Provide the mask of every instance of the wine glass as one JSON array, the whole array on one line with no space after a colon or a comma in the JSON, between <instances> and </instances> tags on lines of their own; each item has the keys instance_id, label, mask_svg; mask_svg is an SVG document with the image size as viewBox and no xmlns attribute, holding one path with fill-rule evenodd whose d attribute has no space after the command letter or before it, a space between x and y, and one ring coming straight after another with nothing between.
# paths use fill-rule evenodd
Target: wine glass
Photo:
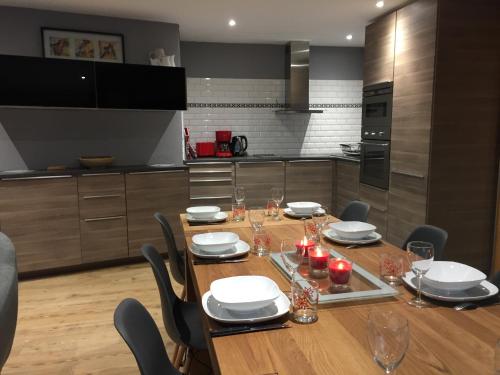
<instances>
[{"instance_id":1,"label":"wine glass","mask_svg":"<svg viewBox=\"0 0 500 375\"><path fill-rule=\"evenodd\" d=\"M374 360L379 366L383 368L386 374L392 374L402 361L409 345L409 328L407 319L399 313L388 311L373 311L369 313L368 322L368 339Z\"/></svg>"},{"instance_id":2,"label":"wine glass","mask_svg":"<svg viewBox=\"0 0 500 375\"><path fill-rule=\"evenodd\" d=\"M428 307L430 305L421 298L421 283L423 275L431 268L434 258L434 248L431 243L420 241L412 241L407 244L407 254L411 270L413 271L417 278L417 296L408 302L409 304L418 308Z\"/></svg>"},{"instance_id":3,"label":"wine glass","mask_svg":"<svg viewBox=\"0 0 500 375\"><path fill-rule=\"evenodd\" d=\"M238 186L234 188L234 196L235 200L237 203L241 203L244 202L245 198L245 191L244 187L240 186Z\"/></svg>"},{"instance_id":4,"label":"wine glass","mask_svg":"<svg viewBox=\"0 0 500 375\"><path fill-rule=\"evenodd\" d=\"M249 211L249 220L253 230L256 231L260 230L263 227L265 219L265 210L262 208L251 208Z\"/></svg>"},{"instance_id":5,"label":"wine glass","mask_svg":"<svg viewBox=\"0 0 500 375\"><path fill-rule=\"evenodd\" d=\"M278 209L284 198L284 192L283 188L279 187L273 187L271 190L271 196L273 200L277 203L278 207Z\"/></svg>"},{"instance_id":6,"label":"wine glass","mask_svg":"<svg viewBox=\"0 0 500 375\"><path fill-rule=\"evenodd\" d=\"M293 275L298 269L303 262L304 252L304 247L297 249L294 240L290 239L283 239L281 242L281 257L286 269L290 275L294 276Z\"/></svg>"},{"instance_id":7,"label":"wine glass","mask_svg":"<svg viewBox=\"0 0 500 375\"><path fill-rule=\"evenodd\" d=\"M326 206L321 206L319 207L314 209L312 213L312 218L316 225L318 232L321 233L324 227L328 220L328 207Z\"/></svg>"}]
</instances>

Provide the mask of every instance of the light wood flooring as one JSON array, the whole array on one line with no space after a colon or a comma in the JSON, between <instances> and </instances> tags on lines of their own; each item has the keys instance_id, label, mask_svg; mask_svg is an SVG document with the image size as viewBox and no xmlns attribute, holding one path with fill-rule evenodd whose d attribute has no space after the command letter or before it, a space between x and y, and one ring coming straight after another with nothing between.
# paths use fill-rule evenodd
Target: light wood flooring
<instances>
[{"instance_id":1,"label":"light wood flooring","mask_svg":"<svg viewBox=\"0 0 500 375\"><path fill-rule=\"evenodd\" d=\"M136 298L144 305L155 319L171 357L174 346L167 336L162 321L159 293L149 263L129 265L19 282L19 312L17 330L11 354L3 370L1 375L22 374L38 375L81 374L118 374L123 375L139 373L132 354L115 329L113 323L114 309L122 299L129 297ZM175 284L176 292L180 294L180 286Z\"/></svg>"}]
</instances>

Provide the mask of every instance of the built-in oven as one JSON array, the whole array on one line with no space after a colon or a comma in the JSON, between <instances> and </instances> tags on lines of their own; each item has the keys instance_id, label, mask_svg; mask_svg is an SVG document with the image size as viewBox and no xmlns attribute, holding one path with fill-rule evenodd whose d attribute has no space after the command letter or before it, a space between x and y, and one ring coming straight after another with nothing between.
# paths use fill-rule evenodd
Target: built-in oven
<instances>
[{"instance_id":1,"label":"built-in oven","mask_svg":"<svg viewBox=\"0 0 500 375\"><path fill-rule=\"evenodd\" d=\"M390 141L368 140L363 140L361 143L360 170L360 182L372 186L387 190L389 186L390 164Z\"/></svg>"}]
</instances>

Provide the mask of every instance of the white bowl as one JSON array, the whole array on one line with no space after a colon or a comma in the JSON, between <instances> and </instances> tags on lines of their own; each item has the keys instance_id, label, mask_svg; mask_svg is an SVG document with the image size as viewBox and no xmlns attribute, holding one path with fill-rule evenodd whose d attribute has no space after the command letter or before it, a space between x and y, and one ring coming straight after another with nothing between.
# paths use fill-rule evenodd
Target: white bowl
<instances>
[{"instance_id":1,"label":"white bowl","mask_svg":"<svg viewBox=\"0 0 500 375\"><path fill-rule=\"evenodd\" d=\"M321 207L322 206L318 203L314 202L289 202L291 203L287 203L287 205L294 213L299 214L312 214L313 210L314 210Z\"/></svg>"},{"instance_id":2,"label":"white bowl","mask_svg":"<svg viewBox=\"0 0 500 375\"><path fill-rule=\"evenodd\" d=\"M210 219L214 218L217 213L220 212L220 207L214 206L196 206L194 207L190 207L186 209L186 212L196 219Z\"/></svg>"},{"instance_id":3,"label":"white bowl","mask_svg":"<svg viewBox=\"0 0 500 375\"><path fill-rule=\"evenodd\" d=\"M330 224L330 226L340 237L345 239L356 240L364 238L368 236L376 230L376 226L365 222L355 221L343 221L339 222Z\"/></svg>"},{"instance_id":4,"label":"white bowl","mask_svg":"<svg viewBox=\"0 0 500 375\"><path fill-rule=\"evenodd\" d=\"M423 276L422 280L425 284L437 289L451 291L457 291L469 289L479 284L486 279L486 275L482 272L474 268L467 265L455 262L445 261L435 261L427 273Z\"/></svg>"},{"instance_id":5,"label":"white bowl","mask_svg":"<svg viewBox=\"0 0 500 375\"><path fill-rule=\"evenodd\" d=\"M264 276L236 276L216 280L211 283L210 290L214 298L226 309L241 312L254 310L262 308L272 303L280 294L280 290L274 281Z\"/></svg>"},{"instance_id":6,"label":"white bowl","mask_svg":"<svg viewBox=\"0 0 500 375\"><path fill-rule=\"evenodd\" d=\"M221 253L234 247L239 240L239 236L237 234L230 232L215 232L211 233L205 233L194 235L192 238L192 242L201 250L205 252L212 253Z\"/></svg>"}]
</instances>

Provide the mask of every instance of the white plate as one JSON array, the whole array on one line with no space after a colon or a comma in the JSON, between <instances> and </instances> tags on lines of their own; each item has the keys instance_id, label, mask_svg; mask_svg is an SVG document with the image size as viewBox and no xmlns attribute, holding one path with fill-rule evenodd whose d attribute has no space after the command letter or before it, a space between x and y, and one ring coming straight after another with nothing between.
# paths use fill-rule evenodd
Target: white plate
<instances>
[{"instance_id":1,"label":"white plate","mask_svg":"<svg viewBox=\"0 0 500 375\"><path fill-rule=\"evenodd\" d=\"M436 289L422 283L422 294L433 299L452 302L459 302L481 300L486 299L495 295L498 293L498 288L487 280L481 282L478 286L466 290L458 291L451 291ZM409 271L405 275L402 280L410 287L416 291L416 277L413 272Z\"/></svg>"},{"instance_id":2,"label":"white plate","mask_svg":"<svg viewBox=\"0 0 500 375\"><path fill-rule=\"evenodd\" d=\"M312 217L312 213L310 214L301 214L295 213L292 209L288 208L284 208L284 213L292 217L299 218L308 217ZM321 208L317 210L322 214L325 214L325 210Z\"/></svg>"},{"instance_id":3,"label":"white plate","mask_svg":"<svg viewBox=\"0 0 500 375\"><path fill-rule=\"evenodd\" d=\"M291 202L287 203L287 207L293 210L295 213L300 214L307 214L312 215L313 211L321 207L321 204L314 202L310 202L305 201L301 202Z\"/></svg>"},{"instance_id":4,"label":"white plate","mask_svg":"<svg viewBox=\"0 0 500 375\"><path fill-rule=\"evenodd\" d=\"M337 235L341 236L345 239L354 240L358 240L367 237L377 229L374 225L365 222L357 221L341 221L329 224L329 227L335 231Z\"/></svg>"},{"instance_id":5,"label":"white plate","mask_svg":"<svg viewBox=\"0 0 500 375\"><path fill-rule=\"evenodd\" d=\"M191 253L198 257L203 258L213 258L220 259L231 258L241 256L249 252L251 246L244 241L239 240L234 247L230 249L225 252L218 254L209 253L204 251L200 249L193 243L189 249Z\"/></svg>"},{"instance_id":6,"label":"white plate","mask_svg":"<svg viewBox=\"0 0 500 375\"><path fill-rule=\"evenodd\" d=\"M186 210L187 214L191 215L193 218L202 219L213 219L216 214L221 211L220 207L216 206L195 206L191 207L188 207Z\"/></svg>"},{"instance_id":7,"label":"white plate","mask_svg":"<svg viewBox=\"0 0 500 375\"><path fill-rule=\"evenodd\" d=\"M255 323L275 319L288 313L289 312L290 302L288 298L284 293L280 291L280 295L269 305L263 308L243 313L225 309L212 295L210 291L207 291L202 298L202 306L206 314L213 319L220 322L229 323Z\"/></svg>"},{"instance_id":8,"label":"white plate","mask_svg":"<svg viewBox=\"0 0 500 375\"><path fill-rule=\"evenodd\" d=\"M197 245L198 248L208 253L208 252L216 254L225 252L233 247L239 240L239 236L235 233L225 231L227 232L216 232L202 233L192 236L192 242Z\"/></svg>"},{"instance_id":9,"label":"white plate","mask_svg":"<svg viewBox=\"0 0 500 375\"><path fill-rule=\"evenodd\" d=\"M340 244L349 245L362 245L371 244L381 240L382 236L376 232L371 233L370 235L362 239L357 240L353 240L347 239L341 237L332 229L325 229L322 233L325 237L331 240Z\"/></svg>"},{"instance_id":10,"label":"white plate","mask_svg":"<svg viewBox=\"0 0 500 375\"><path fill-rule=\"evenodd\" d=\"M218 212L213 218L207 219L200 219L192 217L190 214L186 214L186 219L188 222L199 223L210 223L221 222L226 220L228 216L228 214L224 212Z\"/></svg>"}]
</instances>

